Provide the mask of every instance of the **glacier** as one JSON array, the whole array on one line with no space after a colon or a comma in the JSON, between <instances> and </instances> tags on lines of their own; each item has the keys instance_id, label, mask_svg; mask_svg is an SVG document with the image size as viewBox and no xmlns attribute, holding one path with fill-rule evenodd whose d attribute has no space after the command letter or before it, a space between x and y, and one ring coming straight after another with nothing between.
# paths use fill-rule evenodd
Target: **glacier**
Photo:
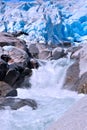
<instances>
[{"instance_id":1,"label":"glacier","mask_svg":"<svg viewBox=\"0 0 87 130\"><path fill-rule=\"evenodd\" d=\"M52 0L9 0L5 0L0 2L0 31L10 32L21 31L21 30L26 32L29 33L29 36L22 36L22 38L29 42L35 42L49 44L61 44L64 42L70 42L73 44L76 42L81 42L85 40L87 40L87 1L85 0L76 0ZM15 1L15 5L14 3Z\"/></svg>"}]
</instances>

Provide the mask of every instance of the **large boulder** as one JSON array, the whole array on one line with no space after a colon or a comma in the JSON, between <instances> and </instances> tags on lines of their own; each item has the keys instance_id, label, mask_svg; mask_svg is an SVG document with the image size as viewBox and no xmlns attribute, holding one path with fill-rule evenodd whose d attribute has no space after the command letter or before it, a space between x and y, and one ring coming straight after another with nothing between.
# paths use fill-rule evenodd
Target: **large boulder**
<instances>
[{"instance_id":1,"label":"large boulder","mask_svg":"<svg viewBox=\"0 0 87 130\"><path fill-rule=\"evenodd\" d=\"M21 31L19 32L11 33L1 32L0 35L1 39L0 37L0 81L3 81L7 83L13 87L14 88L22 87L23 86L30 87L29 81L29 77L30 77L32 72L32 68L38 68L39 66L38 61L34 59L33 59L32 55L29 51L27 47L26 42L17 38L17 36L19 36L23 34L28 35L27 33ZM37 52L36 50L35 54ZM33 52L34 54L34 51Z\"/></svg>"},{"instance_id":2,"label":"large boulder","mask_svg":"<svg viewBox=\"0 0 87 130\"><path fill-rule=\"evenodd\" d=\"M12 46L4 46L3 48L4 52L5 55L5 53L8 54L11 58L11 59L8 63L10 64L15 63L20 63L26 66L28 58L29 58L28 54L23 50L19 48ZM9 62L10 62L11 63L9 63Z\"/></svg>"},{"instance_id":3,"label":"large boulder","mask_svg":"<svg viewBox=\"0 0 87 130\"><path fill-rule=\"evenodd\" d=\"M14 89L10 91L4 96L7 97L14 97L18 95L17 92L17 91L18 90Z\"/></svg>"},{"instance_id":4,"label":"large boulder","mask_svg":"<svg viewBox=\"0 0 87 130\"><path fill-rule=\"evenodd\" d=\"M29 49L30 54L31 53L33 57L38 58L39 52L39 50L37 46L35 45L37 44L30 44Z\"/></svg>"},{"instance_id":5,"label":"large boulder","mask_svg":"<svg viewBox=\"0 0 87 130\"><path fill-rule=\"evenodd\" d=\"M75 62L67 69L66 76L64 84L64 88L68 88L69 89L78 91L80 93L87 93L87 50L86 52L87 48L87 43L85 43L80 46L83 46L79 49L76 50L78 51L73 52L73 53L71 57L75 59Z\"/></svg>"},{"instance_id":6,"label":"large boulder","mask_svg":"<svg viewBox=\"0 0 87 130\"><path fill-rule=\"evenodd\" d=\"M12 46L4 46L3 49L3 54L1 55L0 64L0 80L3 81L4 81L10 85L14 88L22 87L26 86L24 87L30 87L29 80L30 75L31 77L32 72L32 68L38 68L39 65L37 61L33 59L31 59L25 51L16 47Z\"/></svg>"},{"instance_id":7,"label":"large boulder","mask_svg":"<svg viewBox=\"0 0 87 130\"><path fill-rule=\"evenodd\" d=\"M25 68L21 74L20 74L19 78L18 78L13 86L13 88L27 88L31 87L31 84L29 82L29 78L32 74L32 70L28 68Z\"/></svg>"},{"instance_id":8,"label":"large boulder","mask_svg":"<svg viewBox=\"0 0 87 130\"><path fill-rule=\"evenodd\" d=\"M6 46L11 46L9 45L14 46L20 48L24 50L26 50L26 42L15 37L13 34L5 32L0 32L0 45L1 47Z\"/></svg>"},{"instance_id":9,"label":"large boulder","mask_svg":"<svg viewBox=\"0 0 87 130\"><path fill-rule=\"evenodd\" d=\"M11 108L12 110L16 110L20 108L25 106L29 106L30 107L34 110L37 108L37 104L35 100L31 99L25 99L15 98L7 97L9 98L3 97L1 97L0 100L0 109L6 109L7 106Z\"/></svg>"},{"instance_id":10,"label":"large boulder","mask_svg":"<svg viewBox=\"0 0 87 130\"><path fill-rule=\"evenodd\" d=\"M67 54L63 51L65 50L60 47L57 47L53 49L52 52L52 59L56 60L65 56Z\"/></svg>"},{"instance_id":11,"label":"large boulder","mask_svg":"<svg viewBox=\"0 0 87 130\"><path fill-rule=\"evenodd\" d=\"M43 50L39 53L39 59L45 59L43 60L51 59L51 51L47 48Z\"/></svg>"},{"instance_id":12,"label":"large boulder","mask_svg":"<svg viewBox=\"0 0 87 130\"><path fill-rule=\"evenodd\" d=\"M76 61L70 65L66 72L66 74L64 82L63 88L66 88L70 90L75 90L73 91L77 90L77 88L76 83L79 78L79 71L80 73L79 66L79 61Z\"/></svg>"},{"instance_id":13,"label":"large boulder","mask_svg":"<svg viewBox=\"0 0 87 130\"><path fill-rule=\"evenodd\" d=\"M9 69L6 74L3 80L7 83L12 86L15 84L16 84L16 80L19 78L20 74L19 72L14 69Z\"/></svg>"},{"instance_id":14,"label":"large boulder","mask_svg":"<svg viewBox=\"0 0 87 130\"><path fill-rule=\"evenodd\" d=\"M52 60L56 60L63 57L67 54L64 50L64 49L61 48L63 47L59 47L54 45L55 46L51 45L47 45L43 44L44 45L40 44L39 45L37 44L36 44L39 50L39 57L38 55L39 59L43 59L47 60L48 59Z\"/></svg>"}]
</instances>

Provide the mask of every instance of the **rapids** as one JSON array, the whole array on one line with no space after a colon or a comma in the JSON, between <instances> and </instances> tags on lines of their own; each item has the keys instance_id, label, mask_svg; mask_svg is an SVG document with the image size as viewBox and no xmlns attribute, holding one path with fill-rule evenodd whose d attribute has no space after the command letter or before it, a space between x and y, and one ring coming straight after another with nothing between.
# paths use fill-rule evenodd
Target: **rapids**
<instances>
[{"instance_id":1,"label":"rapids","mask_svg":"<svg viewBox=\"0 0 87 130\"><path fill-rule=\"evenodd\" d=\"M33 74L29 80L32 86L28 89L18 89L18 97L23 98L30 98L35 99L38 104L38 108L36 110L32 110L30 107L26 106L22 108L15 111L16 110L10 110L10 108L8 106L6 110L0 110L0 129L3 130L46 130L46 129L52 122L57 120L58 118L62 116L65 111L70 107L71 107L73 103L74 103L82 97L84 95L79 95L75 92L73 92L66 90L63 89L63 84L67 68L68 68L70 64L72 64L73 61L69 61L71 60L68 58L61 58L61 59L54 61L40 61L41 65L38 70L33 69Z\"/></svg>"}]
</instances>

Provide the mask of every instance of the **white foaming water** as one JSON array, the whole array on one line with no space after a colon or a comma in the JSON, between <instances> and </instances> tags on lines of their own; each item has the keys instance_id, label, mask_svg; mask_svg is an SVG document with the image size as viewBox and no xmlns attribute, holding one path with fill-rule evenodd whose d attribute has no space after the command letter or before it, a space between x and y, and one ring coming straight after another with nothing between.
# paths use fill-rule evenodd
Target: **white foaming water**
<instances>
[{"instance_id":1,"label":"white foaming water","mask_svg":"<svg viewBox=\"0 0 87 130\"><path fill-rule=\"evenodd\" d=\"M70 62L70 61L65 58L55 61L52 61L44 62L44 66L43 64L38 70L33 70L33 74L29 82L31 82L32 86L30 89L18 89L18 97L23 98L30 98L35 99L38 105L38 106L37 110L33 110L29 107L27 106L22 108L15 111L13 111L7 108L8 109L4 111L0 111L0 124L1 130L44 130L49 126L52 121L56 121L73 103L83 96L84 95L78 95L77 93L66 90L63 90L62 87L66 71L66 70L71 63Z\"/></svg>"}]
</instances>

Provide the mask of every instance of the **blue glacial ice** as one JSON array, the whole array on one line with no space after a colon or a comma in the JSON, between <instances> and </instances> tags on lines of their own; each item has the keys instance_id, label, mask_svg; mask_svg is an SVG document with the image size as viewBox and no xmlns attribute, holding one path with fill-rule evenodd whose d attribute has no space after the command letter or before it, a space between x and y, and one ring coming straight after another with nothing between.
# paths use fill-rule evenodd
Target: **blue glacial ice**
<instances>
[{"instance_id":1,"label":"blue glacial ice","mask_svg":"<svg viewBox=\"0 0 87 130\"><path fill-rule=\"evenodd\" d=\"M87 1L85 0L76 0L52 0L16 0L15 5L14 2L10 2L0 3L0 31L6 31L10 32L22 30L30 34L29 35L29 36L22 37L28 41L35 42L50 43L57 44L67 41L71 42L72 44L75 42L80 42L86 40L87 40ZM11 1L13 0L9 0Z\"/></svg>"}]
</instances>

